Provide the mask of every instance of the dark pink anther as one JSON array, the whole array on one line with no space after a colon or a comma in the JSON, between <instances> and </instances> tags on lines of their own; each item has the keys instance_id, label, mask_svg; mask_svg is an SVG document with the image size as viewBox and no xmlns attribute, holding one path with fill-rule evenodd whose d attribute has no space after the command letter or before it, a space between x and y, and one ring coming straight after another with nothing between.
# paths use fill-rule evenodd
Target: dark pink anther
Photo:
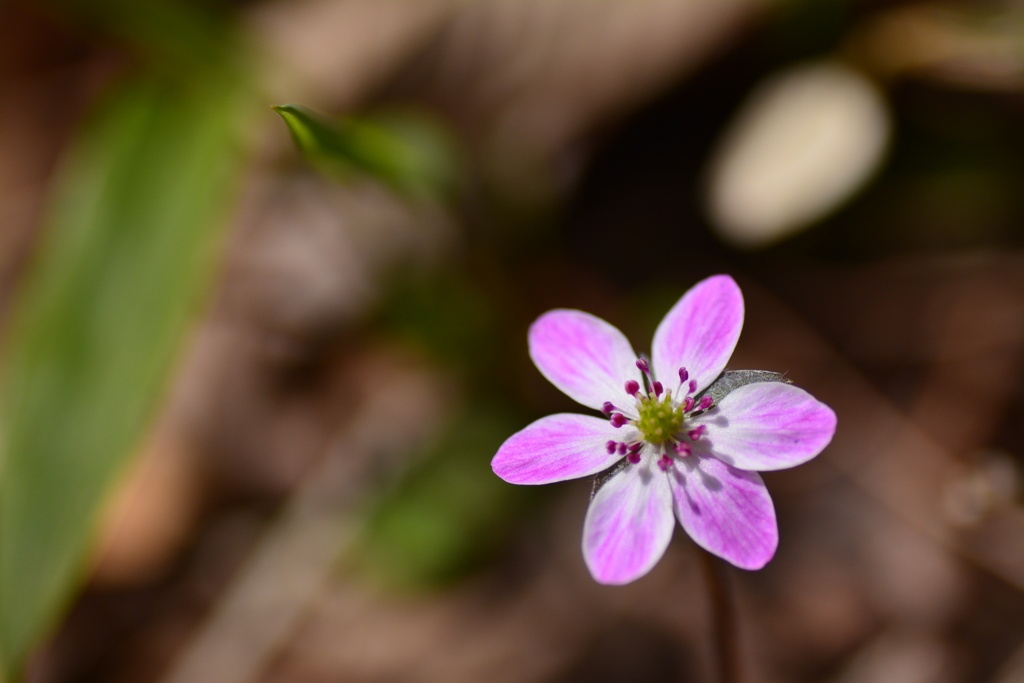
<instances>
[{"instance_id":1,"label":"dark pink anther","mask_svg":"<svg viewBox=\"0 0 1024 683\"><path fill-rule=\"evenodd\" d=\"M643 442L636 442L629 446L629 452L634 453L640 451L643 445Z\"/></svg>"},{"instance_id":2,"label":"dark pink anther","mask_svg":"<svg viewBox=\"0 0 1024 683\"><path fill-rule=\"evenodd\" d=\"M694 399L690 396L686 396L683 403L684 412L689 412L693 410L694 406Z\"/></svg>"},{"instance_id":3,"label":"dark pink anther","mask_svg":"<svg viewBox=\"0 0 1024 683\"><path fill-rule=\"evenodd\" d=\"M664 390L663 386L660 382L656 381L652 385L653 391L656 397L660 397Z\"/></svg>"},{"instance_id":4,"label":"dark pink anther","mask_svg":"<svg viewBox=\"0 0 1024 683\"><path fill-rule=\"evenodd\" d=\"M613 413L610 420L612 425L617 428L621 427L626 424L628 420L625 416L620 413Z\"/></svg>"},{"instance_id":5,"label":"dark pink anther","mask_svg":"<svg viewBox=\"0 0 1024 683\"><path fill-rule=\"evenodd\" d=\"M650 371L649 362L645 359L641 358L636 361L637 368L641 370L645 375L648 375Z\"/></svg>"},{"instance_id":6,"label":"dark pink anther","mask_svg":"<svg viewBox=\"0 0 1024 683\"><path fill-rule=\"evenodd\" d=\"M609 440L606 444L606 449L609 454L613 454L616 452L618 444L614 440Z\"/></svg>"},{"instance_id":7,"label":"dark pink anther","mask_svg":"<svg viewBox=\"0 0 1024 683\"><path fill-rule=\"evenodd\" d=\"M672 458L666 454L661 457L658 462L658 466L662 471L666 471L672 464Z\"/></svg>"},{"instance_id":8,"label":"dark pink anther","mask_svg":"<svg viewBox=\"0 0 1024 683\"><path fill-rule=\"evenodd\" d=\"M625 392L631 396L635 396L639 391L640 387L639 383L634 380L628 380L625 384Z\"/></svg>"},{"instance_id":9,"label":"dark pink anther","mask_svg":"<svg viewBox=\"0 0 1024 683\"><path fill-rule=\"evenodd\" d=\"M618 454L621 455L625 455L627 451L627 446L624 442L618 444Z\"/></svg>"},{"instance_id":10,"label":"dark pink anther","mask_svg":"<svg viewBox=\"0 0 1024 683\"><path fill-rule=\"evenodd\" d=\"M611 414L616 408L611 402L604 402L602 407L601 412L607 415Z\"/></svg>"},{"instance_id":11,"label":"dark pink anther","mask_svg":"<svg viewBox=\"0 0 1024 683\"><path fill-rule=\"evenodd\" d=\"M700 439L706 432L706 425L701 425L694 429L689 431L688 435L691 439L695 441Z\"/></svg>"},{"instance_id":12,"label":"dark pink anther","mask_svg":"<svg viewBox=\"0 0 1024 683\"><path fill-rule=\"evenodd\" d=\"M692 454L692 450L689 444L683 442L679 442L674 445L673 449L676 454L683 456L688 456Z\"/></svg>"},{"instance_id":13,"label":"dark pink anther","mask_svg":"<svg viewBox=\"0 0 1024 683\"><path fill-rule=\"evenodd\" d=\"M713 397L709 395L704 395L706 396L702 397L699 405L699 410L705 410L712 406L713 401Z\"/></svg>"},{"instance_id":14,"label":"dark pink anther","mask_svg":"<svg viewBox=\"0 0 1024 683\"><path fill-rule=\"evenodd\" d=\"M688 384L689 389L688 394L692 394L696 392L697 387L697 383L695 379L693 379L689 381L689 386Z\"/></svg>"},{"instance_id":15,"label":"dark pink anther","mask_svg":"<svg viewBox=\"0 0 1024 683\"><path fill-rule=\"evenodd\" d=\"M638 464L641 459L640 452L630 452L627 456L627 461L632 464Z\"/></svg>"},{"instance_id":16,"label":"dark pink anther","mask_svg":"<svg viewBox=\"0 0 1024 683\"><path fill-rule=\"evenodd\" d=\"M688 370L684 367L680 367L678 371L679 376L681 385L686 383L689 377Z\"/></svg>"}]
</instances>

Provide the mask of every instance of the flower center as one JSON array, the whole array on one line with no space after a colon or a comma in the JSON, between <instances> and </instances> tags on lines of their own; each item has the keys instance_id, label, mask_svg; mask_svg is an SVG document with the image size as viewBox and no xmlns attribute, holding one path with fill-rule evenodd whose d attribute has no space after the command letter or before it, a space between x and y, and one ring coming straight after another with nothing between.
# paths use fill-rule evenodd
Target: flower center
<instances>
[{"instance_id":1,"label":"flower center","mask_svg":"<svg viewBox=\"0 0 1024 683\"><path fill-rule=\"evenodd\" d=\"M684 421L684 413L682 407L674 408L672 404L670 393L666 392L660 400L657 396L640 396L637 405L639 416L635 423L647 443L658 444L668 441L681 431Z\"/></svg>"},{"instance_id":2,"label":"flower center","mask_svg":"<svg viewBox=\"0 0 1024 683\"><path fill-rule=\"evenodd\" d=\"M664 471L672 465L675 456L685 457L692 454L691 442L699 440L707 431L705 424L683 432L686 416L692 412L708 410L713 404L713 397L705 394L698 403L692 396L697 390L696 380L688 380L688 373L685 368L678 368L680 382L679 393L687 392L678 405L673 403L670 390L666 392L661 382L655 380L650 372L649 363L644 359L639 359L636 364L644 374L649 391L644 394L638 381L630 379L624 383L624 392L635 399L638 416L636 420L629 420L612 402L604 402L602 412L609 416L611 424L617 429L631 423L640 433L640 437L622 441L610 440L606 443L607 453L625 455L629 463L636 464L642 460L641 452L645 443L653 445L662 454L657 465Z\"/></svg>"}]
</instances>

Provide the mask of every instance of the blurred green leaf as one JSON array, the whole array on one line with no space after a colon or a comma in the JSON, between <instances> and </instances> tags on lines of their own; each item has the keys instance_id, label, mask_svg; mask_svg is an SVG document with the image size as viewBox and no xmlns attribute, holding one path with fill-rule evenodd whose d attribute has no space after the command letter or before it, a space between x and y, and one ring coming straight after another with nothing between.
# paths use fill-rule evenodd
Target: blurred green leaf
<instances>
[{"instance_id":1,"label":"blurred green leaf","mask_svg":"<svg viewBox=\"0 0 1024 683\"><path fill-rule=\"evenodd\" d=\"M459 187L460 166L454 138L440 122L422 112L413 110L391 110L368 117L347 117L334 122L299 105L288 104L272 107L285 121L298 148L314 164L328 174L345 178L359 172L375 176L402 193L418 198L450 200Z\"/></svg>"},{"instance_id":2,"label":"blurred green leaf","mask_svg":"<svg viewBox=\"0 0 1024 683\"><path fill-rule=\"evenodd\" d=\"M530 492L503 482L492 471L488 463L505 439L521 426L511 415L499 410L474 406L456 422L427 458L409 471L395 487L378 501L370 513L364 534L362 560L372 575L396 587L423 588L452 581L478 564L499 546L506 530Z\"/></svg>"},{"instance_id":3,"label":"blurred green leaf","mask_svg":"<svg viewBox=\"0 0 1024 683\"><path fill-rule=\"evenodd\" d=\"M28 652L47 632L80 579L98 507L133 449L137 448L163 392L177 354L208 290L242 153L238 130L246 92L235 75L212 65L189 85L147 77L122 86L99 108L74 145L55 190L54 201L34 266L23 283L9 333L2 402L5 425L0 476L0 652L13 678Z\"/></svg>"}]
</instances>

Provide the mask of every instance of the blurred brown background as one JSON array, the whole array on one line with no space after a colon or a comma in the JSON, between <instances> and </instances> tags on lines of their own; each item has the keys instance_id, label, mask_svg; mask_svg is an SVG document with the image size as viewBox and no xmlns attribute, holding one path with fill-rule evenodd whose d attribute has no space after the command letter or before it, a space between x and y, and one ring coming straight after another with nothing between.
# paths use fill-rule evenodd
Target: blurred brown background
<instances>
[{"instance_id":1,"label":"blurred brown background","mask_svg":"<svg viewBox=\"0 0 1024 683\"><path fill-rule=\"evenodd\" d=\"M84 577L27 661L24 678L34 682L560 682L716 680L707 584L695 547L681 530L652 574L624 588L598 586L586 574L579 548L589 482L520 490L496 479L487 464L501 440L540 415L574 408L528 363L527 324L550 307L575 307L603 316L644 349L661 315L693 282L717 272L733 274L747 297L747 322L731 367L778 370L837 410L840 425L831 447L806 466L765 476L779 514L780 552L760 573L731 569L744 682L1024 682L1024 517L1019 481L1024 451L1024 15L1016 2L959 3L818 1L322 0L210 2L191 7L233 27L253 90L223 248L145 437L109 484L93 529ZM134 72L161 68L145 30L146 4L9 1L0 10L0 313L7 320L46 243L44 219L69 146L112 89ZM409 106L448 128L461 168L455 199L410 199L367 172L338 180L302 159L272 106L288 101L337 117Z\"/></svg>"}]
</instances>

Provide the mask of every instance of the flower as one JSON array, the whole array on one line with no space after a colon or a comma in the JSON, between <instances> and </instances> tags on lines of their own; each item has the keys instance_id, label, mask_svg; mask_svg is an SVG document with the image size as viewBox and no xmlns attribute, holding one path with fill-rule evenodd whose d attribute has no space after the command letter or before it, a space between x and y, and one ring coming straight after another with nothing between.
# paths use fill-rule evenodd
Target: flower
<instances>
[{"instance_id":1,"label":"flower","mask_svg":"<svg viewBox=\"0 0 1024 683\"><path fill-rule=\"evenodd\" d=\"M647 574L665 552L677 519L697 545L743 569L760 569L773 557L779 538L772 501L758 472L793 467L814 458L830 442L836 426L835 412L803 390L781 381L753 382L737 387L716 402L706 390L721 375L737 343L743 323L744 307L741 290L729 275L716 275L700 282L683 295L658 326L654 336L651 359L639 358L624 335L611 324L582 311L561 309L545 312L529 329L529 347L532 360L546 378L575 401L606 414L607 419L577 414L555 414L536 421L506 440L492 460L493 471L505 481L516 484L543 484L584 477L615 468L593 496L585 520L582 546L585 562L596 582L622 585Z\"/></svg>"}]
</instances>

